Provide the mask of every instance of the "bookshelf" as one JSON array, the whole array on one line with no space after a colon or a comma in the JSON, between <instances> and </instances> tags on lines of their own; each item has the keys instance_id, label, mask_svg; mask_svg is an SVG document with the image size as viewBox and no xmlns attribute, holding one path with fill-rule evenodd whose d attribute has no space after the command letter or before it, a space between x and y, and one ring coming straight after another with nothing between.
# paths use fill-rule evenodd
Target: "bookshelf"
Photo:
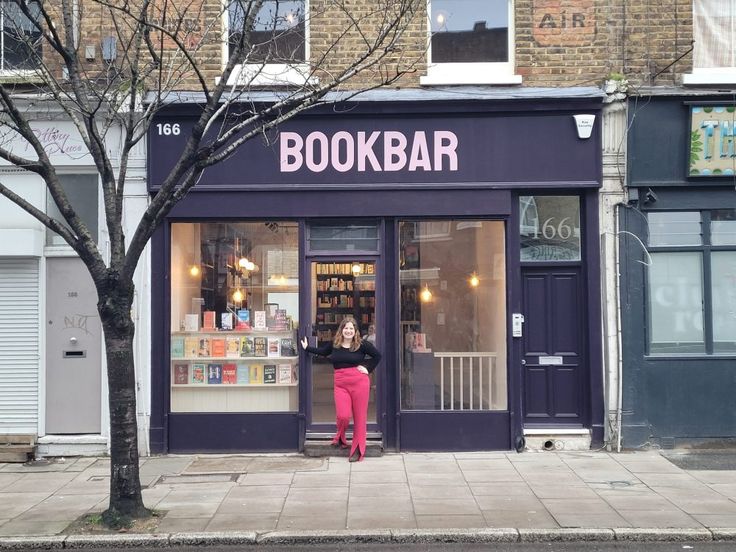
<instances>
[{"instance_id":1,"label":"bookshelf","mask_svg":"<svg viewBox=\"0 0 736 552\"><path fill-rule=\"evenodd\" d=\"M314 325L318 342L323 343L331 341L342 319L348 316L353 316L358 323L361 335L367 334L369 325L375 323L375 268L373 263L359 263L361 270L357 275L352 273L351 268L354 263L318 263L316 269L315 280L316 302L316 312Z\"/></svg>"},{"instance_id":2,"label":"bookshelf","mask_svg":"<svg viewBox=\"0 0 736 552\"><path fill-rule=\"evenodd\" d=\"M260 412L293 411L298 409L298 346L296 333L292 330L203 330L196 332L178 331L171 334L170 376L172 412Z\"/></svg>"}]
</instances>

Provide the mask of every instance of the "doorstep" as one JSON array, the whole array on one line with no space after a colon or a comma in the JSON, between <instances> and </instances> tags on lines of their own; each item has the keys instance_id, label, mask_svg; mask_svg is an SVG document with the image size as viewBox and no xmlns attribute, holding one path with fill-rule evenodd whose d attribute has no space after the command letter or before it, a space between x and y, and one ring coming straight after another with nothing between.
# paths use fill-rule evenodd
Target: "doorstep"
<instances>
[{"instance_id":1,"label":"doorstep","mask_svg":"<svg viewBox=\"0 0 736 552\"><path fill-rule=\"evenodd\" d=\"M36 453L38 457L90 456L105 456L108 452L108 442L107 437L96 434L85 434L83 435L46 435L38 439Z\"/></svg>"},{"instance_id":2,"label":"doorstep","mask_svg":"<svg viewBox=\"0 0 736 552\"><path fill-rule=\"evenodd\" d=\"M526 443L525 451L585 451L590 450L591 442L591 433L589 429L585 428L558 428L551 427L547 428L524 428L524 435Z\"/></svg>"}]
</instances>

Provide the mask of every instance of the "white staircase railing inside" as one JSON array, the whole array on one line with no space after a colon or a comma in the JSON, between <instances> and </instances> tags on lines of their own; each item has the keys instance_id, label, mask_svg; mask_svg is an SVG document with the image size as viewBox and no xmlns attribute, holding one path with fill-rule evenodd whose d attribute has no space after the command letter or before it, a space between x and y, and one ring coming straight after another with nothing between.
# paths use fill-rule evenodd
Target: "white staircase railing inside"
<instances>
[{"instance_id":1,"label":"white staircase railing inside","mask_svg":"<svg viewBox=\"0 0 736 552\"><path fill-rule=\"evenodd\" d=\"M493 352L435 352L434 356L440 360L440 384L441 410L492 410L493 384L497 354ZM450 391L446 396L445 389Z\"/></svg>"}]
</instances>

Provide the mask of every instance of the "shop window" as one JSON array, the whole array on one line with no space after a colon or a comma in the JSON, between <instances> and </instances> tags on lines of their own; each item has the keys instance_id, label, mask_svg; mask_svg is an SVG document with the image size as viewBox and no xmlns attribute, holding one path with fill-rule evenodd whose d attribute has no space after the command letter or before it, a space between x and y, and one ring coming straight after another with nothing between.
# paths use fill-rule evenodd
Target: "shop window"
<instances>
[{"instance_id":1,"label":"shop window","mask_svg":"<svg viewBox=\"0 0 736 552\"><path fill-rule=\"evenodd\" d=\"M521 196L519 200L520 204L520 218L521 262L577 261L581 260L580 219L580 201L578 196Z\"/></svg>"},{"instance_id":2,"label":"shop window","mask_svg":"<svg viewBox=\"0 0 736 552\"><path fill-rule=\"evenodd\" d=\"M462 220L438 221L403 221L399 223L399 260L401 339L401 405L404 410L507 410L505 240L503 223L498 221Z\"/></svg>"},{"instance_id":3,"label":"shop window","mask_svg":"<svg viewBox=\"0 0 736 552\"><path fill-rule=\"evenodd\" d=\"M40 40L42 35L33 22L22 12L17 3L6 0L0 0L0 27L2 31L0 38L1 45L0 52L0 73L32 70L38 68L41 53ZM40 13L38 4L29 2L29 7L33 12Z\"/></svg>"},{"instance_id":4,"label":"shop window","mask_svg":"<svg viewBox=\"0 0 736 552\"><path fill-rule=\"evenodd\" d=\"M94 174L68 174L59 176L59 180L73 208L88 228L94 240L98 242L98 176ZM47 191L47 214L66 225L62 216L51 195ZM60 236L47 228L46 233L46 245L52 246L59 245L67 245L66 241Z\"/></svg>"},{"instance_id":5,"label":"shop window","mask_svg":"<svg viewBox=\"0 0 736 552\"><path fill-rule=\"evenodd\" d=\"M429 0L428 4L430 39L428 72L426 77L422 77L421 84L472 84L521 83L521 77L513 75L513 0Z\"/></svg>"},{"instance_id":6,"label":"shop window","mask_svg":"<svg viewBox=\"0 0 736 552\"><path fill-rule=\"evenodd\" d=\"M253 31L246 38L252 46L243 65L235 69L232 79L238 79L241 84L272 86L295 84L303 84L306 80L309 69L306 63L307 56L306 23L306 0L265 0L259 12L255 17ZM243 38L242 29L252 3L247 0L232 0L228 5L228 56L232 51L235 45Z\"/></svg>"},{"instance_id":7,"label":"shop window","mask_svg":"<svg viewBox=\"0 0 736 552\"><path fill-rule=\"evenodd\" d=\"M721 210L709 211L653 212L648 214L649 230L649 254L651 261L648 268L649 350L650 354L712 354L736 352L736 210Z\"/></svg>"},{"instance_id":8,"label":"shop window","mask_svg":"<svg viewBox=\"0 0 736 552\"><path fill-rule=\"evenodd\" d=\"M736 4L731 0L693 0L693 74L684 75L684 84L731 84L736 83Z\"/></svg>"},{"instance_id":9,"label":"shop window","mask_svg":"<svg viewBox=\"0 0 736 552\"><path fill-rule=\"evenodd\" d=\"M298 227L296 223L271 221L240 223L177 223L172 225L171 258L171 412L273 412L298 410L298 355L296 330L298 326Z\"/></svg>"}]
</instances>

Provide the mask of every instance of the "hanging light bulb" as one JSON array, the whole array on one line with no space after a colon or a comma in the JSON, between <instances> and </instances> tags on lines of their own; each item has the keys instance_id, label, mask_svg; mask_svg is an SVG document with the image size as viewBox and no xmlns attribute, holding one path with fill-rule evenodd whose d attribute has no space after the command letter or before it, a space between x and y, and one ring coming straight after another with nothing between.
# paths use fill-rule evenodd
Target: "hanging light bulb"
<instances>
[{"instance_id":1,"label":"hanging light bulb","mask_svg":"<svg viewBox=\"0 0 736 552\"><path fill-rule=\"evenodd\" d=\"M424 288L420 293L420 297L421 301L426 303L427 302L431 301L432 297L432 294L427 285L426 284Z\"/></svg>"},{"instance_id":2,"label":"hanging light bulb","mask_svg":"<svg viewBox=\"0 0 736 552\"><path fill-rule=\"evenodd\" d=\"M191 265L189 269L189 272L192 277L196 277L199 276L200 272L200 268L199 266L195 264L196 265Z\"/></svg>"},{"instance_id":3,"label":"hanging light bulb","mask_svg":"<svg viewBox=\"0 0 736 552\"><path fill-rule=\"evenodd\" d=\"M241 303L243 300L243 293L240 289L236 289L232 296L233 301L236 303Z\"/></svg>"},{"instance_id":4,"label":"hanging light bulb","mask_svg":"<svg viewBox=\"0 0 736 552\"><path fill-rule=\"evenodd\" d=\"M251 271L255 270L255 263L247 259L245 259L246 263L245 262L244 268L249 271Z\"/></svg>"},{"instance_id":5,"label":"hanging light bulb","mask_svg":"<svg viewBox=\"0 0 736 552\"><path fill-rule=\"evenodd\" d=\"M351 267L351 272L356 276L362 272L362 268L359 262L354 262Z\"/></svg>"},{"instance_id":6,"label":"hanging light bulb","mask_svg":"<svg viewBox=\"0 0 736 552\"><path fill-rule=\"evenodd\" d=\"M469 279L469 283L472 287L476 287L479 285L480 281L478 277L474 272Z\"/></svg>"},{"instance_id":7,"label":"hanging light bulb","mask_svg":"<svg viewBox=\"0 0 736 552\"><path fill-rule=\"evenodd\" d=\"M238 261L238 266L247 270L248 270L248 264L251 262L245 257L241 257Z\"/></svg>"},{"instance_id":8,"label":"hanging light bulb","mask_svg":"<svg viewBox=\"0 0 736 552\"><path fill-rule=\"evenodd\" d=\"M277 279L278 285L283 286L287 285L287 280L286 276L282 274Z\"/></svg>"}]
</instances>

